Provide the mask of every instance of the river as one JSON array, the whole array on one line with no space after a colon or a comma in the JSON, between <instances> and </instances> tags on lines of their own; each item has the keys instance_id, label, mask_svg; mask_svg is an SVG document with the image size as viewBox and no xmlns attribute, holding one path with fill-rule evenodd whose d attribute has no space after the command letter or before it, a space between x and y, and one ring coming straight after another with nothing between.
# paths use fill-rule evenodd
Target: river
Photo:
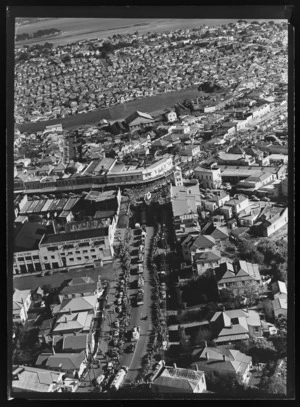
<instances>
[{"instance_id":1,"label":"river","mask_svg":"<svg viewBox=\"0 0 300 407\"><path fill-rule=\"evenodd\" d=\"M93 111L63 118L34 123L16 124L16 127L22 132L32 132L43 131L46 126L62 123L63 129L69 129L82 126L95 124L102 119L113 120L122 120L137 110L148 113L168 108L174 105L175 103L184 101L186 99L191 99L199 97L200 93L197 87L193 87L187 89L171 92L161 94L131 101L122 104L118 104L105 109L97 109Z\"/></svg>"},{"instance_id":2,"label":"river","mask_svg":"<svg viewBox=\"0 0 300 407\"><path fill-rule=\"evenodd\" d=\"M16 28L16 34L28 33L32 33L42 29L56 28L62 31L58 36L21 41L15 45L20 46L30 44L44 43L47 41L52 43L56 46L63 45L81 40L96 38L105 38L117 34L131 34L137 31L141 34L148 32L159 32L170 31L178 29L199 28L203 25L210 26L215 26L238 21L233 19L161 19L139 18L57 18L44 21L39 21L30 25L22 26Z\"/></svg>"}]
</instances>

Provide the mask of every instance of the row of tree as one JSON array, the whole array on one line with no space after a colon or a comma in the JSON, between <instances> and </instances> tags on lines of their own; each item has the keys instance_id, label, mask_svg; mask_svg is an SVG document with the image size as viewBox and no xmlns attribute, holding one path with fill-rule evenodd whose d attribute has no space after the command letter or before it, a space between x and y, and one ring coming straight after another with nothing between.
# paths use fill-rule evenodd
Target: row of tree
<instances>
[{"instance_id":1,"label":"row of tree","mask_svg":"<svg viewBox=\"0 0 300 407\"><path fill-rule=\"evenodd\" d=\"M16 42L25 40L43 37L57 34L61 32L61 30L54 28L51 28L47 29L39 30L30 34L26 33L18 34L16 36Z\"/></svg>"}]
</instances>

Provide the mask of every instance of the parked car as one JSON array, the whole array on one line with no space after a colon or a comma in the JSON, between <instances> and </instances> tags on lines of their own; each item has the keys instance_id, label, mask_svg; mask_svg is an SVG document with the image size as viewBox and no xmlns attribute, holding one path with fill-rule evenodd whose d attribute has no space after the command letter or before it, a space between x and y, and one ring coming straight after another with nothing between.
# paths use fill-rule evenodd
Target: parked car
<instances>
[{"instance_id":1,"label":"parked car","mask_svg":"<svg viewBox=\"0 0 300 407\"><path fill-rule=\"evenodd\" d=\"M266 197L262 197L261 200L262 201L270 202L270 198Z\"/></svg>"}]
</instances>

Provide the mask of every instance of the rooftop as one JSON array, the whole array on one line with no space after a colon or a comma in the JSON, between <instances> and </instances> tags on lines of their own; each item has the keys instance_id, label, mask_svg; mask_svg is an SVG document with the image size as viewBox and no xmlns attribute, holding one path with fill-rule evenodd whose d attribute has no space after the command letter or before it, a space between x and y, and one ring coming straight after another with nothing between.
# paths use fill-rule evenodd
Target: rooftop
<instances>
[{"instance_id":1,"label":"rooftop","mask_svg":"<svg viewBox=\"0 0 300 407\"><path fill-rule=\"evenodd\" d=\"M193 392L196 387L201 379L204 375L204 372L181 368L165 367L163 371L159 377L154 380L153 384L160 385L166 387L173 388L177 388L178 391L186 391Z\"/></svg>"},{"instance_id":2,"label":"rooftop","mask_svg":"<svg viewBox=\"0 0 300 407\"><path fill-rule=\"evenodd\" d=\"M192 366L197 365L200 370L207 371L215 371L233 373L239 373L243 375L249 366L252 362L252 358L242 353L237 350L229 349L217 348L205 347L199 354L199 361L195 362Z\"/></svg>"},{"instance_id":3,"label":"rooftop","mask_svg":"<svg viewBox=\"0 0 300 407\"><path fill-rule=\"evenodd\" d=\"M54 306L53 310L52 311L53 315L57 314L61 314L68 313L71 315L71 313L78 312L94 310L96 308L97 302L97 296L95 295L91 295L93 296L78 297L70 299L64 300L61 304Z\"/></svg>"},{"instance_id":4,"label":"rooftop","mask_svg":"<svg viewBox=\"0 0 300 407\"><path fill-rule=\"evenodd\" d=\"M47 370L34 367L25 366L21 366L13 372L13 376L15 373L18 377L12 380L12 389L16 391L43 392L43 393L48 392L50 387L52 383L58 382L62 374L57 371Z\"/></svg>"},{"instance_id":5,"label":"rooftop","mask_svg":"<svg viewBox=\"0 0 300 407\"><path fill-rule=\"evenodd\" d=\"M46 235L42 241L41 240L41 245L60 243L70 241L74 241L86 239L91 239L101 237L108 236L108 227L105 227L101 228L85 230L79 230L72 232L63 233L57 234L52 234Z\"/></svg>"},{"instance_id":6,"label":"rooftop","mask_svg":"<svg viewBox=\"0 0 300 407\"><path fill-rule=\"evenodd\" d=\"M85 352L83 351L79 353L58 353L54 355L48 353L40 354L36 362L36 366L45 366L48 368L59 369L60 367L63 371L66 370L78 370L81 364L85 359Z\"/></svg>"},{"instance_id":7,"label":"rooftop","mask_svg":"<svg viewBox=\"0 0 300 407\"><path fill-rule=\"evenodd\" d=\"M94 190L91 190L85 197L84 199L87 200L94 201L96 202L109 200L115 198L116 198L117 194L116 191L110 190L112 191L106 191L102 192Z\"/></svg>"},{"instance_id":8,"label":"rooftop","mask_svg":"<svg viewBox=\"0 0 300 407\"><path fill-rule=\"evenodd\" d=\"M31 250L38 250L38 245L43 236L47 232L47 227L38 223L30 222L26 222L20 225L20 227L15 229L14 252L26 251Z\"/></svg>"}]
</instances>

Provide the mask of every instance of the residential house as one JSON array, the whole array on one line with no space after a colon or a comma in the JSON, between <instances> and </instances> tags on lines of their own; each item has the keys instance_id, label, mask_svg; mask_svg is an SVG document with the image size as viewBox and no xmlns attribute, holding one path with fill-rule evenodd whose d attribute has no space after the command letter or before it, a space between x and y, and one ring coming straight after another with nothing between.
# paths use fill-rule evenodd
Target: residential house
<instances>
[{"instance_id":1,"label":"residential house","mask_svg":"<svg viewBox=\"0 0 300 407\"><path fill-rule=\"evenodd\" d=\"M38 335L39 343L42 345L46 344L50 344L52 340L52 336L51 334L55 319L56 318L47 318L49 319L44 319L40 326L39 325L39 330Z\"/></svg>"},{"instance_id":2,"label":"residential house","mask_svg":"<svg viewBox=\"0 0 300 407\"><path fill-rule=\"evenodd\" d=\"M52 169L51 174L51 175L62 176L63 176L65 172L66 166L62 161L61 163L60 163Z\"/></svg>"},{"instance_id":3,"label":"residential house","mask_svg":"<svg viewBox=\"0 0 300 407\"><path fill-rule=\"evenodd\" d=\"M91 296L77 297L69 299L63 300L62 303L57 305L53 307L52 312L53 316L59 315L67 313L71 313L82 312L86 311L90 313L95 314L98 306L98 299L97 295L93 295Z\"/></svg>"},{"instance_id":4,"label":"residential house","mask_svg":"<svg viewBox=\"0 0 300 407\"><path fill-rule=\"evenodd\" d=\"M259 236L268 237L287 224L288 220L288 208L272 207L266 207L266 210L262 212L258 219L258 221L255 225L255 231Z\"/></svg>"},{"instance_id":5,"label":"residential house","mask_svg":"<svg viewBox=\"0 0 300 407\"><path fill-rule=\"evenodd\" d=\"M242 240L245 235L250 229L250 227L243 226L245 227L234 227L231 231L229 235L229 238L233 241L237 243L238 242Z\"/></svg>"},{"instance_id":6,"label":"residential house","mask_svg":"<svg viewBox=\"0 0 300 407\"><path fill-rule=\"evenodd\" d=\"M217 248L216 243L214 238L208 235L201 235L201 234L197 237L193 237L192 235L188 235L186 239L182 242L182 249L184 260L189 262L192 263L194 259L195 254L197 253L201 253L207 251L215 250Z\"/></svg>"},{"instance_id":7,"label":"residential house","mask_svg":"<svg viewBox=\"0 0 300 407\"><path fill-rule=\"evenodd\" d=\"M277 318L281 315L287 316L287 291L285 283L280 281L277 281L273 283L272 282L271 286L273 297L273 301L269 298L265 299L263 303L266 314L269 319L273 320Z\"/></svg>"},{"instance_id":8,"label":"residential house","mask_svg":"<svg viewBox=\"0 0 300 407\"><path fill-rule=\"evenodd\" d=\"M222 227L223 226L215 226L213 222L209 222L201 229L201 234L204 235L210 236L214 239L216 243L222 242L226 242L229 238L228 231L226 226Z\"/></svg>"},{"instance_id":9,"label":"residential house","mask_svg":"<svg viewBox=\"0 0 300 407\"><path fill-rule=\"evenodd\" d=\"M179 153L181 157L182 161L190 161L199 157L201 151L200 150L200 146L198 145L188 145L181 149L180 149Z\"/></svg>"},{"instance_id":10,"label":"residential house","mask_svg":"<svg viewBox=\"0 0 300 407\"><path fill-rule=\"evenodd\" d=\"M31 304L31 290L22 290L14 289L13 298L13 322L20 322L24 324L28 318L28 316L27 312Z\"/></svg>"},{"instance_id":11,"label":"residential house","mask_svg":"<svg viewBox=\"0 0 300 407\"><path fill-rule=\"evenodd\" d=\"M279 297L272 300L272 302L273 314L275 318L276 319L282 315L285 316L287 316L287 298L285 297Z\"/></svg>"},{"instance_id":12,"label":"residential house","mask_svg":"<svg viewBox=\"0 0 300 407\"><path fill-rule=\"evenodd\" d=\"M31 292L31 296L33 301L42 301L43 298L45 294L43 289L40 287L38 287Z\"/></svg>"},{"instance_id":13,"label":"residential house","mask_svg":"<svg viewBox=\"0 0 300 407\"><path fill-rule=\"evenodd\" d=\"M207 251L198 253L195 253L194 258L194 263L195 263L198 274L198 275L202 275L207 269L215 268L219 266L222 260L220 252L221 251L215 250L211 251Z\"/></svg>"},{"instance_id":14,"label":"residential house","mask_svg":"<svg viewBox=\"0 0 300 407\"><path fill-rule=\"evenodd\" d=\"M213 372L223 377L231 377L236 378L240 377L244 383L247 383L250 377L250 370L252 366L252 358L237 350L217 347L208 347L206 346L200 350L196 350L192 356L194 361L191 366L191 368L197 368L205 373Z\"/></svg>"},{"instance_id":15,"label":"residential house","mask_svg":"<svg viewBox=\"0 0 300 407\"><path fill-rule=\"evenodd\" d=\"M214 340L219 345L229 344L246 339L262 337L262 331L260 318L258 313L253 310L248 310L237 309L233 310L228 310L220 312L221 311L216 312L210 320L210 325Z\"/></svg>"},{"instance_id":16,"label":"residential house","mask_svg":"<svg viewBox=\"0 0 300 407\"><path fill-rule=\"evenodd\" d=\"M273 283L272 282L271 287L272 293L274 297L274 299L282 297L287 297L287 288L285 283L281 281L277 281Z\"/></svg>"},{"instance_id":17,"label":"residential house","mask_svg":"<svg viewBox=\"0 0 300 407\"><path fill-rule=\"evenodd\" d=\"M254 264L244 261L239 261L236 268L233 267L232 263L227 262L221 263L219 267L215 270L215 274L217 281L218 285L218 289L221 290L224 288L228 288L239 289L245 287L250 284L261 285L261 278L258 265Z\"/></svg>"},{"instance_id":18,"label":"residential house","mask_svg":"<svg viewBox=\"0 0 300 407\"><path fill-rule=\"evenodd\" d=\"M93 333L88 333L80 334L75 334L77 335L72 334L61 336L53 336L52 346L56 353L80 353L84 351L86 356L87 356L93 353L95 346L95 341Z\"/></svg>"},{"instance_id":19,"label":"residential house","mask_svg":"<svg viewBox=\"0 0 300 407\"><path fill-rule=\"evenodd\" d=\"M165 367L160 375L151 383L150 387L153 393L157 394L162 393L203 393L206 389L206 385L205 376L204 372L181 368L177 368L176 365L173 367Z\"/></svg>"},{"instance_id":20,"label":"residential house","mask_svg":"<svg viewBox=\"0 0 300 407\"><path fill-rule=\"evenodd\" d=\"M70 299L76 297L83 297L96 295L98 299L101 294L102 294L103 290L101 283L100 276L98 276L98 280L96 281L91 278L92 277L85 276L81 277L76 277L70 280L65 280L66 285L62 288L59 294L59 300L61 304L65 300Z\"/></svg>"},{"instance_id":21,"label":"residential house","mask_svg":"<svg viewBox=\"0 0 300 407\"><path fill-rule=\"evenodd\" d=\"M34 367L24 366L20 366L13 370L12 375L12 392L20 392L24 393L29 392L48 393L57 392L75 392L78 388L79 384L78 380L65 378L65 373L63 372L38 368Z\"/></svg>"},{"instance_id":22,"label":"residential house","mask_svg":"<svg viewBox=\"0 0 300 407\"><path fill-rule=\"evenodd\" d=\"M50 335L54 336L55 335L61 335L75 333L89 333L90 331L94 316L93 313L85 312L80 312L64 314L58 316L55 322L51 331Z\"/></svg>"},{"instance_id":23,"label":"residential house","mask_svg":"<svg viewBox=\"0 0 300 407\"><path fill-rule=\"evenodd\" d=\"M36 362L36 366L41 367L48 369L55 369L63 371L67 376L67 377L80 379L84 371L87 367L87 364L85 351L78 353L59 353L55 354L47 353L41 353L38 357Z\"/></svg>"},{"instance_id":24,"label":"residential house","mask_svg":"<svg viewBox=\"0 0 300 407\"><path fill-rule=\"evenodd\" d=\"M220 213L224 214L226 218L230 218L230 214L235 215L236 215L243 210L249 206L249 199L246 197L242 195L236 195L234 198L227 201L225 205L223 205L220 209Z\"/></svg>"},{"instance_id":25,"label":"residential house","mask_svg":"<svg viewBox=\"0 0 300 407\"><path fill-rule=\"evenodd\" d=\"M250 205L239 213L237 216L238 222L240 226L248 226L250 227L254 225L261 212L261 207L259 202Z\"/></svg>"},{"instance_id":26,"label":"residential house","mask_svg":"<svg viewBox=\"0 0 300 407\"><path fill-rule=\"evenodd\" d=\"M45 164L46 165L44 165L38 169L37 174L37 175L42 176L46 176L50 175L50 174L53 170L55 168L54 166Z\"/></svg>"},{"instance_id":27,"label":"residential house","mask_svg":"<svg viewBox=\"0 0 300 407\"><path fill-rule=\"evenodd\" d=\"M224 205L226 202L230 201L230 197L228 193L222 190L220 191L209 198L204 199L202 200L204 209L210 211L208 212L213 212Z\"/></svg>"}]
</instances>

